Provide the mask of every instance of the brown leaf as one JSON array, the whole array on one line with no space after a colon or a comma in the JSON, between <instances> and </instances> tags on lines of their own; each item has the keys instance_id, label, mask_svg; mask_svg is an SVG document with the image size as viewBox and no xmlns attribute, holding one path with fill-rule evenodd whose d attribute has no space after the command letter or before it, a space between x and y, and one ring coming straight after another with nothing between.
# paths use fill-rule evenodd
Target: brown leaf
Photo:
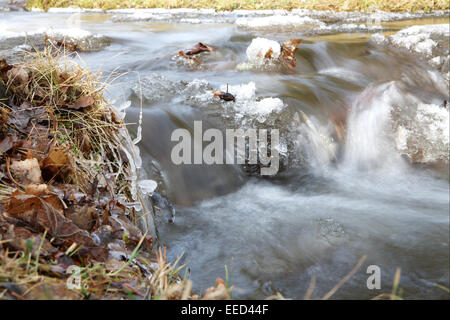
<instances>
[{"instance_id":1,"label":"brown leaf","mask_svg":"<svg viewBox=\"0 0 450 320\"><path fill-rule=\"evenodd\" d=\"M18 145L21 140L15 135L11 136L8 136L3 139L0 143L0 155L8 151L12 148Z\"/></svg>"},{"instance_id":2,"label":"brown leaf","mask_svg":"<svg viewBox=\"0 0 450 320\"><path fill-rule=\"evenodd\" d=\"M99 243L96 243L102 245L106 246L111 242L117 239L121 238L121 234L119 237L117 234L110 225L102 225L96 230L92 234L93 238Z\"/></svg>"},{"instance_id":3,"label":"brown leaf","mask_svg":"<svg viewBox=\"0 0 450 320\"><path fill-rule=\"evenodd\" d=\"M1 60L0 61L0 73L8 71L14 67L10 65L5 61L7 60L3 59Z\"/></svg>"},{"instance_id":4,"label":"brown leaf","mask_svg":"<svg viewBox=\"0 0 450 320\"><path fill-rule=\"evenodd\" d=\"M272 57L272 56L273 51L271 47L266 53L264 57L264 58L269 59Z\"/></svg>"},{"instance_id":5,"label":"brown leaf","mask_svg":"<svg viewBox=\"0 0 450 320\"><path fill-rule=\"evenodd\" d=\"M25 85L28 83L29 79L28 72L22 67L14 67L8 71L7 72L7 77L10 82L13 83L21 85Z\"/></svg>"},{"instance_id":6,"label":"brown leaf","mask_svg":"<svg viewBox=\"0 0 450 320\"><path fill-rule=\"evenodd\" d=\"M216 51L217 49L216 47L210 46L205 44L201 42L198 42L193 48L186 51L185 54L188 55L193 55L198 54L202 52L209 52Z\"/></svg>"},{"instance_id":7,"label":"brown leaf","mask_svg":"<svg viewBox=\"0 0 450 320\"><path fill-rule=\"evenodd\" d=\"M68 218L76 225L81 229L91 231L96 224L97 216L95 207L87 205L83 206L72 206L65 212L65 216Z\"/></svg>"},{"instance_id":8,"label":"brown leaf","mask_svg":"<svg viewBox=\"0 0 450 320\"><path fill-rule=\"evenodd\" d=\"M17 127L21 131L25 133L30 133L29 131L35 127L39 121L44 121L48 120L48 115L44 107L35 107L28 102L24 102L18 107L13 108L8 114L8 123Z\"/></svg>"},{"instance_id":9,"label":"brown leaf","mask_svg":"<svg viewBox=\"0 0 450 320\"><path fill-rule=\"evenodd\" d=\"M121 216L125 215L126 209L125 205L122 204L116 200L110 200L107 206L107 210L108 210L110 215L114 215Z\"/></svg>"},{"instance_id":10,"label":"brown leaf","mask_svg":"<svg viewBox=\"0 0 450 320\"><path fill-rule=\"evenodd\" d=\"M80 149L84 154L88 154L90 153L92 148L91 147L90 137L86 133L82 133L82 135Z\"/></svg>"},{"instance_id":11,"label":"brown leaf","mask_svg":"<svg viewBox=\"0 0 450 320\"><path fill-rule=\"evenodd\" d=\"M70 162L68 157L65 153L63 149L54 149L49 152L48 156L44 159L42 167L44 174L45 178L51 179L58 175L63 175L70 166Z\"/></svg>"},{"instance_id":12,"label":"brown leaf","mask_svg":"<svg viewBox=\"0 0 450 320\"><path fill-rule=\"evenodd\" d=\"M11 224L5 237L6 239L11 240L7 243L9 247L14 248L12 249L17 250L26 251L26 244L27 240L31 240L33 245L32 250L32 254L37 257L38 251L40 256L46 256L57 253L57 249L53 247L47 239L42 239L42 235L38 235L23 227L18 227ZM42 242L42 246L39 251L40 246Z\"/></svg>"},{"instance_id":13,"label":"brown leaf","mask_svg":"<svg viewBox=\"0 0 450 320\"><path fill-rule=\"evenodd\" d=\"M68 289L67 284L63 281L64 282L47 283L43 283L37 286L34 286L27 290L24 298L28 300L43 300L47 299L58 300L77 300L81 298L81 295L76 291Z\"/></svg>"},{"instance_id":14,"label":"brown leaf","mask_svg":"<svg viewBox=\"0 0 450 320\"><path fill-rule=\"evenodd\" d=\"M89 96L84 96L80 98L74 103L67 106L71 109L79 110L77 109L83 109L88 107L92 105L95 101L93 97Z\"/></svg>"},{"instance_id":15,"label":"brown leaf","mask_svg":"<svg viewBox=\"0 0 450 320\"><path fill-rule=\"evenodd\" d=\"M217 278L216 281L216 287L211 287L206 290L205 295L200 299L203 300L229 300L231 299L229 294L232 288L228 289L227 290L225 283L221 278Z\"/></svg>"},{"instance_id":16,"label":"brown leaf","mask_svg":"<svg viewBox=\"0 0 450 320\"><path fill-rule=\"evenodd\" d=\"M213 90L212 92L214 96L226 101L235 101L235 97L231 94L230 93L221 91Z\"/></svg>"},{"instance_id":17,"label":"brown leaf","mask_svg":"<svg viewBox=\"0 0 450 320\"><path fill-rule=\"evenodd\" d=\"M199 65L202 63L197 59L196 58L187 56L183 51L179 51L179 56L183 57L184 58L192 61Z\"/></svg>"},{"instance_id":18,"label":"brown leaf","mask_svg":"<svg viewBox=\"0 0 450 320\"><path fill-rule=\"evenodd\" d=\"M25 110L11 110L13 111L9 113L8 118L8 123L15 126L20 130L21 129L25 129L27 128L29 123L32 116L30 112Z\"/></svg>"},{"instance_id":19,"label":"brown leaf","mask_svg":"<svg viewBox=\"0 0 450 320\"><path fill-rule=\"evenodd\" d=\"M44 197L40 197L32 195L20 194L13 194L8 201L6 205L6 212L8 216L21 220L27 223L38 232L42 232L47 229L50 236L55 237L55 242L60 243L68 247L73 243L83 246L83 250L79 249L79 254L90 255L100 261L104 261L109 254L102 248L97 247L87 231L82 230L60 212L60 208L56 208L58 201L61 203L58 197L54 195L49 195Z\"/></svg>"},{"instance_id":20,"label":"brown leaf","mask_svg":"<svg viewBox=\"0 0 450 320\"><path fill-rule=\"evenodd\" d=\"M39 196L45 194L47 194L48 191L47 184L36 184L32 183L25 186L25 193L31 195Z\"/></svg>"},{"instance_id":21,"label":"brown leaf","mask_svg":"<svg viewBox=\"0 0 450 320\"><path fill-rule=\"evenodd\" d=\"M33 157L37 158L39 161L44 159L47 155L51 146L51 141L49 137L49 129L46 127L38 124L31 126L29 132L29 136L24 142L21 146L20 149L31 155Z\"/></svg>"},{"instance_id":22,"label":"brown leaf","mask_svg":"<svg viewBox=\"0 0 450 320\"><path fill-rule=\"evenodd\" d=\"M26 185L32 183L38 184L42 183L42 177L40 168L38 162L36 158L27 159L22 161L17 160L12 162L10 169L14 179L19 181L21 184Z\"/></svg>"},{"instance_id":23,"label":"brown leaf","mask_svg":"<svg viewBox=\"0 0 450 320\"><path fill-rule=\"evenodd\" d=\"M80 192L80 188L78 186L70 184L58 184L56 185L52 185L48 187L51 193L58 195L61 199L68 201L69 201L76 204L83 203L89 200L89 196L84 193Z\"/></svg>"},{"instance_id":24,"label":"brown leaf","mask_svg":"<svg viewBox=\"0 0 450 320\"><path fill-rule=\"evenodd\" d=\"M302 39L291 39L284 42L283 43L281 47L281 54L280 58L283 64L288 68L292 70L296 68L296 62L295 53L297 50L298 45L301 43Z\"/></svg>"},{"instance_id":25,"label":"brown leaf","mask_svg":"<svg viewBox=\"0 0 450 320\"><path fill-rule=\"evenodd\" d=\"M116 216L110 216L109 219L110 224L113 228L115 237L119 239L123 238L122 237L125 232L128 236L128 239L132 242L136 244L139 242L142 237L142 233L138 228L128 221L127 222L127 218L120 218Z\"/></svg>"}]
</instances>

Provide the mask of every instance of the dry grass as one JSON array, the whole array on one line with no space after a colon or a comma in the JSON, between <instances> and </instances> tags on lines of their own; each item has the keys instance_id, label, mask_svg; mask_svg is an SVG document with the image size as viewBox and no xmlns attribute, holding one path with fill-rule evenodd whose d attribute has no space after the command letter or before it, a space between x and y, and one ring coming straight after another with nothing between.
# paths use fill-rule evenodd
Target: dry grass
<instances>
[{"instance_id":1,"label":"dry grass","mask_svg":"<svg viewBox=\"0 0 450 320\"><path fill-rule=\"evenodd\" d=\"M25 84L13 85L14 79L4 84L8 87L10 99L20 105L24 100L39 109L44 108L49 124L48 129L54 138L51 142L53 150L61 150L68 158L71 170L64 174L58 174L59 182L73 184L79 187L86 195L90 193L89 187L96 185L106 186L109 191L111 198L132 202L136 201L135 191L131 181L136 174L134 164L134 148L130 147L131 141L122 118L104 97L103 93L110 83L122 75L110 74L105 81L100 72L94 73L80 67L74 60L76 54L54 46L48 46L42 51L36 51L25 58L17 64L30 75ZM93 102L84 112L68 107L83 98L90 98ZM0 183L0 203L4 203L14 188ZM8 110L9 106L0 101L0 107ZM135 219L134 210L131 216ZM4 153L1 158L3 164Z\"/></svg>"},{"instance_id":2,"label":"dry grass","mask_svg":"<svg viewBox=\"0 0 450 320\"><path fill-rule=\"evenodd\" d=\"M142 265L151 265L149 261L142 257L135 259L130 263L124 264L117 261L110 261L106 263L97 263L84 266L80 266L79 272L81 279L81 289L69 289L67 285L69 274L62 273L58 267L41 258L36 254L24 251L11 252L7 250L0 253L0 299L69 299L73 300L80 299L145 299L156 300L179 299L189 299L197 297L191 293L192 284L189 280L181 278L177 272L182 268L167 262L165 256L160 250L157 254L157 264L154 269L148 266L145 270L138 266L137 261Z\"/></svg>"},{"instance_id":3,"label":"dry grass","mask_svg":"<svg viewBox=\"0 0 450 320\"><path fill-rule=\"evenodd\" d=\"M53 134L56 138L54 148L66 150L70 148L70 157L75 173L66 177L70 180L63 182L76 184L81 187L84 192L87 185L101 175L110 177L114 182L111 186L113 195L119 196L124 195L130 200L130 185L127 179L130 174L128 170L128 159L123 159L122 147L124 142L120 139L119 130L124 125L121 119L116 119L110 105L103 96L103 91L108 84L100 82L101 74L94 74L73 62L73 55L55 55L55 48L49 47L20 63L21 67L32 73L25 91L18 87L15 91L12 87L13 99L35 103L37 99L40 105L45 104L48 113L53 123ZM91 97L94 102L89 108L89 112L79 112L66 107L69 103L74 103L82 97Z\"/></svg>"},{"instance_id":4,"label":"dry grass","mask_svg":"<svg viewBox=\"0 0 450 320\"><path fill-rule=\"evenodd\" d=\"M296 9L324 10L343 11L372 11L376 10L391 11L415 11L422 10L426 11L439 10L448 10L450 6L449 0L397 0L393 1L385 0L280 0L127 0L123 1L115 0L28 0L28 7L35 7L45 9L52 7L67 7L72 5L85 8L100 8L105 10L109 9L128 8L212 8L216 10L257 9L283 9L287 10Z\"/></svg>"}]
</instances>

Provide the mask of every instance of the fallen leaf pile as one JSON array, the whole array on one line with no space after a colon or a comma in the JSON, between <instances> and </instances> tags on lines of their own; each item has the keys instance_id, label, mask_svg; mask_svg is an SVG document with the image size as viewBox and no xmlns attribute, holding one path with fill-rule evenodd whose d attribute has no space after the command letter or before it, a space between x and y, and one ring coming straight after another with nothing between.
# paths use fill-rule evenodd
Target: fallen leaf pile
<instances>
[{"instance_id":1,"label":"fallen leaf pile","mask_svg":"<svg viewBox=\"0 0 450 320\"><path fill-rule=\"evenodd\" d=\"M115 190L120 181L107 175L115 173L98 170L92 173L93 180L83 174L88 170L81 163L83 159L95 159L94 154L99 152L99 147L106 148L99 140L98 132L92 132L89 125L109 127L109 138L114 138L123 123L116 119L111 111L102 107L103 99L97 90L88 89L83 81L87 75L80 70L71 73L46 64L41 60L34 63L19 65L10 65L3 59L0 63L0 212L0 255L6 255L5 259L11 258L11 253L20 254L29 251L35 254L36 263L48 266L50 271L64 274L69 265L84 266L101 262L105 263L115 258L127 260L136 248L150 252L152 248L152 239L137 228L129 217L131 211L118 200ZM108 140L109 149L104 156L115 161L114 148ZM122 166L127 166L126 157L122 157ZM97 162L106 161L97 156ZM57 262L63 258L64 264Z\"/></svg>"}]
</instances>

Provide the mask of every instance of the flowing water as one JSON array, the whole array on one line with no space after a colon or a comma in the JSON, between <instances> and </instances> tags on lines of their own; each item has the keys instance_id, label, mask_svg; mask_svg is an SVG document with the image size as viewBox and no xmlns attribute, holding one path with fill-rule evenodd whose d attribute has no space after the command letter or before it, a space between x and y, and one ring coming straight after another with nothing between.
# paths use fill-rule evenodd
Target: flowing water
<instances>
[{"instance_id":1,"label":"flowing water","mask_svg":"<svg viewBox=\"0 0 450 320\"><path fill-rule=\"evenodd\" d=\"M129 100L133 103L127 110L127 123L137 123L142 97L143 115L142 140L140 144L143 166L149 176L159 182L159 191L175 204L176 216L175 223L169 223L163 212L159 214L158 225L161 242L168 246L168 255L172 260L184 253L182 262L188 265L195 290L202 290L214 284L215 277L225 277L225 265L234 289L233 298L262 298L279 291L288 298L304 298L312 277L316 277L313 298L322 296L344 277L363 255L368 256L361 268L333 297L366 299L391 290L395 271L401 267L401 285L403 298L448 298L448 293L435 285L449 286L449 112L442 102L448 99L447 83L439 72L409 52L375 43L367 31L342 33L328 32L307 28L250 30L212 16L207 24L183 23L179 21L135 21L111 18L112 14L85 13L74 18L72 14L7 12L0 14L0 26L10 33L31 32L45 27L65 28L69 18L81 28L107 37L109 45L98 51L82 53L79 62L93 70L101 69L105 73L125 73L109 91L109 97L119 103ZM174 165L170 157L174 143L169 139L176 127L192 130L194 120L203 120L203 128L276 128L280 130L282 167L276 177L266 178L247 174L239 165ZM246 50L256 36L282 42L291 38L304 38L296 54L297 66L293 72L271 65L241 67L247 61ZM199 41L216 46L217 52L199 55L203 66L197 67L177 57L178 51L191 47ZM388 35L415 24L449 24L446 18L429 18L376 24ZM378 265L381 270L381 290L369 290L366 285L368 265ZM209 90L223 88L227 82L236 102L225 102L214 99ZM0 47L12 54L17 41L11 38L2 41L0 33ZM268 101L277 101L273 110Z\"/></svg>"}]
</instances>

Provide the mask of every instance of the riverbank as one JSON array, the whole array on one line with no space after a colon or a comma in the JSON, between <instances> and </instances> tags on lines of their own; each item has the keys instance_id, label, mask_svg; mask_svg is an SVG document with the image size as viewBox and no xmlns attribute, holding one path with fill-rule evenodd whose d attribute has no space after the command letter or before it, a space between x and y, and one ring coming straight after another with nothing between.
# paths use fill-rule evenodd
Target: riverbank
<instances>
[{"instance_id":1,"label":"riverbank","mask_svg":"<svg viewBox=\"0 0 450 320\"><path fill-rule=\"evenodd\" d=\"M0 212L0 299L186 299L199 298L191 292L192 283L178 274L182 267L167 263L165 249L157 249L157 238L153 228L152 209L145 197L156 187L152 180L139 180L139 153L129 135L123 120L124 114L113 107L102 95L107 85L99 80L100 75L89 72L73 61L74 56L58 48L69 44L55 43L48 39L48 46L43 51L31 52L21 61L11 65L5 60L0 61ZM227 298L228 290L221 282L203 297Z\"/></svg>"},{"instance_id":2,"label":"riverbank","mask_svg":"<svg viewBox=\"0 0 450 320\"><path fill-rule=\"evenodd\" d=\"M73 1L61 0L27 0L27 8L40 8L46 10L53 7L65 8L70 6L74 6L82 8L98 8L103 10L133 8L193 8L197 9L204 8L213 9L217 11L246 10L275 10L279 9L286 10L298 9L315 10L350 11L389 11L393 12L406 11L418 11L422 10L428 12L435 10L446 10L450 9L450 3L446 0L411 0L399 1L377 0L364 0L362 1L350 0L343 1L339 0L314 0L310 1L294 0L268 0L264 1L242 0L197 0L193 1L185 0L173 0L169 1L161 0L129 0L125 1L111 0L77 0Z\"/></svg>"}]
</instances>

